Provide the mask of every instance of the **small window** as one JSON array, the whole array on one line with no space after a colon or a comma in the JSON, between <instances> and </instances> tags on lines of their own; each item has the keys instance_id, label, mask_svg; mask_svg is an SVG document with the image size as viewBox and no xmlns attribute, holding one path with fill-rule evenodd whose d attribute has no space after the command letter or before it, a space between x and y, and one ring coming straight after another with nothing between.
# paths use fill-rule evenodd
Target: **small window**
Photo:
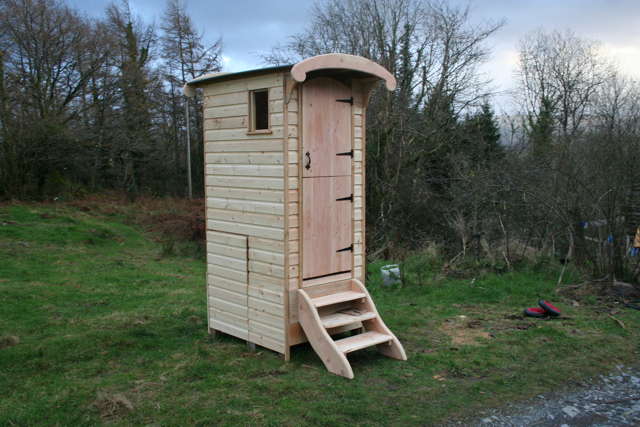
<instances>
[{"instance_id":1,"label":"small window","mask_svg":"<svg viewBox=\"0 0 640 427\"><path fill-rule=\"evenodd\" d=\"M250 117L250 132L264 132L269 130L269 115L268 106L269 102L268 95L268 89L261 89L261 90L250 91L251 116Z\"/></svg>"}]
</instances>

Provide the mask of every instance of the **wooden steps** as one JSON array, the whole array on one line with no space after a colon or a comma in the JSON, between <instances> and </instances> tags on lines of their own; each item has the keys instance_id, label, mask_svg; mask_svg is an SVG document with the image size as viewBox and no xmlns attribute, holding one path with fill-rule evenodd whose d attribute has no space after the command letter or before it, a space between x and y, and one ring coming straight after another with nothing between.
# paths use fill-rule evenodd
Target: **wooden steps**
<instances>
[{"instance_id":1,"label":"wooden steps","mask_svg":"<svg viewBox=\"0 0 640 427\"><path fill-rule=\"evenodd\" d=\"M338 350L345 354L379 344L391 341L393 337L389 335L371 331L334 341L338 349Z\"/></svg>"},{"instance_id":2,"label":"wooden steps","mask_svg":"<svg viewBox=\"0 0 640 427\"><path fill-rule=\"evenodd\" d=\"M334 328L342 326L375 318L376 314L373 312L363 312L360 310L352 308L320 316L323 326L327 329Z\"/></svg>"},{"instance_id":3,"label":"wooden steps","mask_svg":"<svg viewBox=\"0 0 640 427\"><path fill-rule=\"evenodd\" d=\"M379 352L386 356L401 360L407 360L403 347L395 336L386 326L380 317L370 295L362 283L355 279L351 279L346 285L338 288L321 288L321 292L302 289L298 289L298 314L299 320L308 340L327 368L331 372L349 378L353 378L353 371L346 357L349 353L376 345ZM337 340L333 340L328 331L347 325L353 325L364 332L359 334Z\"/></svg>"},{"instance_id":4,"label":"wooden steps","mask_svg":"<svg viewBox=\"0 0 640 427\"><path fill-rule=\"evenodd\" d=\"M318 308L326 306L343 302L346 302L358 299L366 298L366 294L360 292L346 291L315 298L312 299L312 302L316 308Z\"/></svg>"}]
</instances>

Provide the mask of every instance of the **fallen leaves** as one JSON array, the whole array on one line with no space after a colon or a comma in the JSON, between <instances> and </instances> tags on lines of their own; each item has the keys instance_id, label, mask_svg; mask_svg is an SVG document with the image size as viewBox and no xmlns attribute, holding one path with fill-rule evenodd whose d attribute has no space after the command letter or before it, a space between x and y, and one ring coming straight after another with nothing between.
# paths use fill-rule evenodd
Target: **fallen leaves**
<instances>
[{"instance_id":1,"label":"fallen leaves","mask_svg":"<svg viewBox=\"0 0 640 427\"><path fill-rule=\"evenodd\" d=\"M619 319L610 314L607 316L610 318L618 324L622 329L626 329L626 327L624 323Z\"/></svg>"},{"instance_id":2,"label":"fallen leaves","mask_svg":"<svg viewBox=\"0 0 640 427\"><path fill-rule=\"evenodd\" d=\"M96 408L100 412L100 416L104 419L112 419L120 417L129 412L134 410L133 405L128 398L121 393L111 394L100 392L97 399L93 402L92 406Z\"/></svg>"},{"instance_id":3,"label":"fallen leaves","mask_svg":"<svg viewBox=\"0 0 640 427\"><path fill-rule=\"evenodd\" d=\"M2 349L14 346L19 344L20 343L20 339L16 336L8 335L9 336L4 336L0 337L0 349Z\"/></svg>"},{"instance_id":4,"label":"fallen leaves","mask_svg":"<svg viewBox=\"0 0 640 427\"><path fill-rule=\"evenodd\" d=\"M446 379L447 378L443 375L437 374L432 377L432 378L438 381L445 381Z\"/></svg>"}]
</instances>

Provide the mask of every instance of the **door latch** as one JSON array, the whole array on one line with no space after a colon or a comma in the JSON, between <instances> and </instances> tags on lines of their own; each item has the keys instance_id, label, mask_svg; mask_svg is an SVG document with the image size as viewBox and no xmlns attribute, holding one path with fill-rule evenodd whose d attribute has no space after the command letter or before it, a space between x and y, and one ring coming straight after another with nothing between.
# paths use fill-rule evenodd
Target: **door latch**
<instances>
[{"instance_id":1,"label":"door latch","mask_svg":"<svg viewBox=\"0 0 640 427\"><path fill-rule=\"evenodd\" d=\"M353 158L353 150L346 152L336 153L336 156L351 156L349 157Z\"/></svg>"},{"instance_id":2,"label":"door latch","mask_svg":"<svg viewBox=\"0 0 640 427\"><path fill-rule=\"evenodd\" d=\"M351 98L337 99L335 100L338 102L348 103L352 105L353 105L353 97L349 97Z\"/></svg>"},{"instance_id":3,"label":"door latch","mask_svg":"<svg viewBox=\"0 0 640 427\"><path fill-rule=\"evenodd\" d=\"M353 202L353 194L351 194L351 195L347 197L337 198L336 201L348 201L346 200Z\"/></svg>"},{"instance_id":4,"label":"door latch","mask_svg":"<svg viewBox=\"0 0 640 427\"><path fill-rule=\"evenodd\" d=\"M338 250L336 251L337 253L342 252L351 251L352 253L353 249L353 244L349 246Z\"/></svg>"}]
</instances>

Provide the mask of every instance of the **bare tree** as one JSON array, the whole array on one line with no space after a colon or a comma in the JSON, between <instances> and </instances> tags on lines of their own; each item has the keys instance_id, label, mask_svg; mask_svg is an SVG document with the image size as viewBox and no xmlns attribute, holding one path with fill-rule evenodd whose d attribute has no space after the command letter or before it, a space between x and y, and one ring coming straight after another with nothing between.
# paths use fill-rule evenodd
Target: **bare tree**
<instances>
[{"instance_id":1,"label":"bare tree","mask_svg":"<svg viewBox=\"0 0 640 427\"><path fill-rule=\"evenodd\" d=\"M539 241L544 245L549 241L563 259L568 254L593 275L607 275L610 279L630 277L628 250L629 238L639 224L633 207L639 205L634 185L640 178L634 166L640 159L638 146L639 92L637 83L621 75L598 53L598 43L581 39L570 32L535 33L529 35L521 43L520 78L521 100L527 116L528 142L533 156L519 155L511 157L512 164L522 164L519 169L511 170L507 177L518 195L523 194L523 202L504 196L527 215L511 214L516 229L528 223L538 228Z\"/></svg>"},{"instance_id":2,"label":"bare tree","mask_svg":"<svg viewBox=\"0 0 640 427\"><path fill-rule=\"evenodd\" d=\"M0 2L0 197L52 197L108 188L125 189L131 197L140 192L183 194L184 166L179 171L175 166L179 160L176 151L182 143L179 135L185 130L184 105L180 90L185 81L220 68L220 39L207 48L202 45L202 34L196 33L182 3L176 0L169 2L161 46L153 27L131 13L128 1L120 0L108 7L104 19L94 19L82 16L61 0L7 0ZM198 100L192 108L190 125L195 134L193 164L201 192L203 176L202 118Z\"/></svg>"},{"instance_id":3,"label":"bare tree","mask_svg":"<svg viewBox=\"0 0 640 427\"><path fill-rule=\"evenodd\" d=\"M180 155L180 134L184 126L189 126L195 142L192 146L195 152L191 157L192 161L193 175L196 179L196 188L197 192L203 193L203 158L204 154L203 147L201 96L197 96L192 103L187 102L182 95L182 86L188 81L207 73L220 71L221 65L222 39L218 39L209 46L205 46L202 40L204 35L197 32L188 14L183 0L168 0L161 27L163 31L161 39L161 54L164 61L164 73L169 86L169 103L171 110L168 117L171 121L172 137L175 143L173 155L176 178L184 174L180 173L183 162ZM188 103L189 113L192 123L187 123L184 111L184 102Z\"/></svg>"},{"instance_id":4,"label":"bare tree","mask_svg":"<svg viewBox=\"0 0 640 427\"><path fill-rule=\"evenodd\" d=\"M2 89L0 93L0 119L2 131L3 191L10 194L25 189L29 182L36 182L38 192L42 191L49 177L53 174L60 176L70 173L72 161L79 153L65 131L66 126L77 117L81 110L78 102L89 81L104 61L106 55L98 49L97 33L93 24L84 20L73 10L56 0L5 0L0 5L0 43L2 67Z\"/></svg>"},{"instance_id":5,"label":"bare tree","mask_svg":"<svg viewBox=\"0 0 640 427\"><path fill-rule=\"evenodd\" d=\"M162 56L172 77L179 79L181 84L207 73L219 71L221 66L222 38L218 39L208 46L204 46L202 33L197 32L186 10L186 6L183 0L168 0L161 27L163 34L161 38L162 46Z\"/></svg>"},{"instance_id":6,"label":"bare tree","mask_svg":"<svg viewBox=\"0 0 640 427\"><path fill-rule=\"evenodd\" d=\"M368 235L370 246L383 250L398 241L398 234L417 245L436 230L450 229L441 209L446 209L447 188L452 179L450 154L458 150L459 134L456 123L464 111L480 106L487 95L487 85L478 72L478 66L490 55L485 41L502 26L502 21L471 24L469 8L450 6L447 2L414 0L331 0L315 3L309 28L292 37L288 43L275 49L265 60L278 63L292 61L302 57L332 52L341 52L364 56L381 64L396 76L399 86L394 94L378 93L373 96L367 115L367 213L370 226Z\"/></svg>"},{"instance_id":7,"label":"bare tree","mask_svg":"<svg viewBox=\"0 0 640 427\"><path fill-rule=\"evenodd\" d=\"M590 114L594 99L600 87L611 77L613 70L611 66L599 52L599 43L578 37L570 31L545 33L539 30L525 36L520 42L520 59L517 73L522 104L525 112L535 118L547 111L552 111L561 134L566 137L576 134Z\"/></svg>"},{"instance_id":8,"label":"bare tree","mask_svg":"<svg viewBox=\"0 0 640 427\"><path fill-rule=\"evenodd\" d=\"M401 0L331 0L314 4L311 22L308 29L299 34L293 35L288 43L277 47L263 59L270 63L291 63L305 57L332 52L340 52L363 56L378 62L394 74L398 80L399 91L416 106L423 104L427 98L437 96L439 92L446 92L461 109L486 95L486 81L480 78L476 67L488 58L489 49L482 43L503 25L504 21L489 22L474 26L470 22L470 9L454 7L443 1Z\"/></svg>"}]
</instances>

